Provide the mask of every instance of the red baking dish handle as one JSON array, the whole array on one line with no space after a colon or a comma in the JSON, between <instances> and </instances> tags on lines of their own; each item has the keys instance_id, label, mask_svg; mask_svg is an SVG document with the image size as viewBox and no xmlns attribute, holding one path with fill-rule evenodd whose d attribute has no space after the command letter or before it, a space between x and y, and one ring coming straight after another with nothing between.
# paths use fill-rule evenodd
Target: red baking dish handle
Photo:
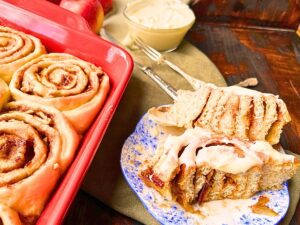
<instances>
[{"instance_id":1,"label":"red baking dish handle","mask_svg":"<svg viewBox=\"0 0 300 225\"><path fill-rule=\"evenodd\" d=\"M76 14L70 11L60 7L57 5L52 3L45 0L1 0L10 3L14 5L27 11L62 25L62 26L66 26L71 28L77 30L91 34L94 34L91 30L89 25L85 19L79 15ZM15 16L17 15L13 15L11 16Z\"/></svg>"}]
</instances>

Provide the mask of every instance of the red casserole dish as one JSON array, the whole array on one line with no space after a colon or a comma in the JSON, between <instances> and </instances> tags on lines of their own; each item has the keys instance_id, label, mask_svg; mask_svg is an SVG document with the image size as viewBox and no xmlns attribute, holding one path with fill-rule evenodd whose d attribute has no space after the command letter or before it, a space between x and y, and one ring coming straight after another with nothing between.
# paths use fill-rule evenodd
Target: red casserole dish
<instances>
[{"instance_id":1,"label":"red casserole dish","mask_svg":"<svg viewBox=\"0 0 300 225\"><path fill-rule=\"evenodd\" d=\"M110 121L115 111L130 78L133 67L133 62L131 56L125 51L93 34L89 29L87 24L81 17L74 14L51 3L41 0L32 0L28 1L18 0L0 0L0 25L11 27L33 35L39 38L47 48L48 52L63 52L71 54L102 67L103 69L110 77L111 89L105 104L87 133L85 135L75 158L69 169L56 188L53 193L37 223L38 225L61 224L66 213L80 186L86 172L97 150Z\"/></svg>"}]
</instances>

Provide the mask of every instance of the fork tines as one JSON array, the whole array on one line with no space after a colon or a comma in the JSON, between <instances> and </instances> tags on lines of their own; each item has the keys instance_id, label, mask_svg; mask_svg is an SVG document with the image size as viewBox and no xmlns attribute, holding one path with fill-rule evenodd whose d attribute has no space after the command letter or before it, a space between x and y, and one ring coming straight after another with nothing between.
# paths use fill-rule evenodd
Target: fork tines
<instances>
[{"instance_id":1,"label":"fork tines","mask_svg":"<svg viewBox=\"0 0 300 225\"><path fill-rule=\"evenodd\" d=\"M135 42L147 56L153 60L158 62L162 60L163 58L162 54L150 46L145 43L141 38L137 37L135 40Z\"/></svg>"}]
</instances>

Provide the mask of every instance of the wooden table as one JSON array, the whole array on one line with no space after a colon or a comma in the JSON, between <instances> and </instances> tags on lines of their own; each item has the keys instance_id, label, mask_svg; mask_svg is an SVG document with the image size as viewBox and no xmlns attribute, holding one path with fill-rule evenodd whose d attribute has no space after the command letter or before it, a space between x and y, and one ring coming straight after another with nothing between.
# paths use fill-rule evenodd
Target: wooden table
<instances>
[{"instance_id":1,"label":"wooden table","mask_svg":"<svg viewBox=\"0 0 300 225\"><path fill-rule=\"evenodd\" d=\"M222 17L225 22L221 22L217 19L207 19L209 15L213 18L221 18L214 16L222 12L218 9L223 7L225 14L228 10L222 5L216 5L213 13L209 11L209 7L203 7L204 1L194 7L198 20L186 38L208 56L216 65L224 76L228 84L234 84L248 77L257 77L259 81L259 85L254 89L280 95L287 105L293 121L285 127L281 140L283 147L291 150L296 153L300 154L300 39L292 28L295 28L295 21L299 23L300 12L289 8L286 9L286 13L281 18L283 27L275 27L277 21L272 21L268 24L264 23L262 28L260 23L254 22L253 18L249 21L238 20L238 24L233 22L232 15L240 15L240 10L245 10L245 6L242 3L238 4L232 4L232 9L229 14ZM74 220L79 225L87 224L91 225L96 224L117 224L127 225L141 224L118 213L104 205L83 191L79 191L64 223L65 225L74 224ZM299 203L291 224L294 225L300 224L300 203ZM288 1L281 0L279 1L270 0L270 5L277 4L275 8L279 8L285 10L281 4ZM266 14L271 18L277 18L275 14L280 14L280 9L271 14ZM260 19L261 14L269 12L263 11L254 16ZM292 6L296 1L291 1ZM266 4L266 1L262 1L262 4ZM230 23L227 22L230 17ZM214 2L222 2L215 0Z\"/></svg>"}]
</instances>

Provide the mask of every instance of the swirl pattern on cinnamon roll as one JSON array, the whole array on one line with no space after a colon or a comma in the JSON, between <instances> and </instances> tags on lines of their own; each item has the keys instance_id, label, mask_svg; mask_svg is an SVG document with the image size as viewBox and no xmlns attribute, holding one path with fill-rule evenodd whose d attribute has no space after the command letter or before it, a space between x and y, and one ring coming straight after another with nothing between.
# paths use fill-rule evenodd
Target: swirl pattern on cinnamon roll
<instances>
[{"instance_id":1,"label":"swirl pattern on cinnamon roll","mask_svg":"<svg viewBox=\"0 0 300 225\"><path fill-rule=\"evenodd\" d=\"M87 129L99 111L103 104L109 91L109 78L99 67L70 55L61 53L51 53L40 57L25 65L15 73L10 84L10 88L13 98L17 100L27 100L38 103L53 106L62 111L73 124L77 131L81 133Z\"/></svg>"},{"instance_id":2,"label":"swirl pattern on cinnamon roll","mask_svg":"<svg viewBox=\"0 0 300 225\"><path fill-rule=\"evenodd\" d=\"M79 142L79 136L70 123L61 112L54 108L30 102L22 101L8 103L4 109L4 113L0 115L0 202L3 202L18 212L24 221L31 223L35 221L42 211L47 200L51 192L55 186L59 178L69 165L73 158Z\"/></svg>"},{"instance_id":3,"label":"swirl pattern on cinnamon roll","mask_svg":"<svg viewBox=\"0 0 300 225\"><path fill-rule=\"evenodd\" d=\"M45 47L42 45L41 41L37 38L19 31L6 27L0 26L0 76L5 82L9 82L14 72L26 63L39 56L46 53Z\"/></svg>"}]
</instances>

